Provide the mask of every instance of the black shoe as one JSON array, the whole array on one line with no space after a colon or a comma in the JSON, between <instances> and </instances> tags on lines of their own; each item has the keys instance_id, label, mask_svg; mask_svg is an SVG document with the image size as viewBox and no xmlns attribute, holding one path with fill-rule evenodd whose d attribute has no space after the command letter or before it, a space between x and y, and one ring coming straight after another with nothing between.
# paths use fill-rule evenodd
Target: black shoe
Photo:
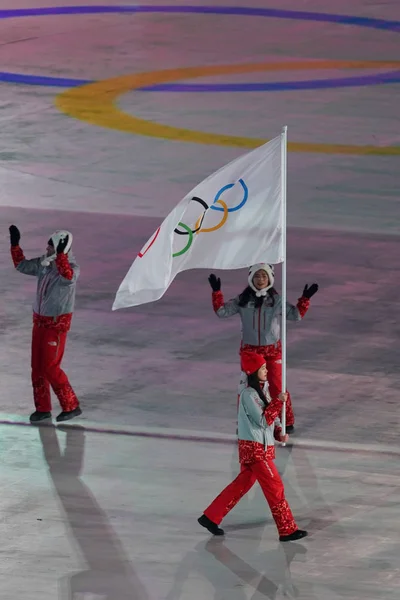
<instances>
[{"instance_id":1,"label":"black shoe","mask_svg":"<svg viewBox=\"0 0 400 600\"><path fill-rule=\"evenodd\" d=\"M64 411L59 414L56 418L56 421L59 422L66 421L74 418L81 415L82 411L80 407L78 406L77 408L71 411Z\"/></svg>"},{"instance_id":2,"label":"black shoe","mask_svg":"<svg viewBox=\"0 0 400 600\"><path fill-rule=\"evenodd\" d=\"M290 425L286 427L286 433L291 434L295 431L294 425Z\"/></svg>"},{"instance_id":3,"label":"black shoe","mask_svg":"<svg viewBox=\"0 0 400 600\"><path fill-rule=\"evenodd\" d=\"M224 530L218 527L218 525L211 521L207 516L203 514L198 520L198 523L205 528L211 533L216 536L220 536L224 535Z\"/></svg>"},{"instance_id":4,"label":"black shoe","mask_svg":"<svg viewBox=\"0 0 400 600\"><path fill-rule=\"evenodd\" d=\"M305 537L308 535L308 531L298 529L290 535L280 536L279 539L280 542L295 541Z\"/></svg>"},{"instance_id":5,"label":"black shoe","mask_svg":"<svg viewBox=\"0 0 400 600\"><path fill-rule=\"evenodd\" d=\"M51 418L51 412L46 412L36 411L30 415L30 422L33 423L39 422L44 420L47 419Z\"/></svg>"}]
</instances>

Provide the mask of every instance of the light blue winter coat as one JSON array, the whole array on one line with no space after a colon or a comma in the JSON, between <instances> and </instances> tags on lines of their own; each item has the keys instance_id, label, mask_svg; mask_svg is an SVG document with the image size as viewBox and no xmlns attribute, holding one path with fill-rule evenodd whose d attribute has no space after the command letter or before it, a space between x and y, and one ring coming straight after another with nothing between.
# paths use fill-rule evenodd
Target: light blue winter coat
<instances>
[{"instance_id":1,"label":"light blue winter coat","mask_svg":"<svg viewBox=\"0 0 400 600\"><path fill-rule=\"evenodd\" d=\"M238 416L238 440L254 442L261 444L266 448L275 444L274 432L276 428L281 428L281 424L279 416L282 406L282 401L277 399L268 403L267 408L253 387L247 387L240 393Z\"/></svg>"}]
</instances>

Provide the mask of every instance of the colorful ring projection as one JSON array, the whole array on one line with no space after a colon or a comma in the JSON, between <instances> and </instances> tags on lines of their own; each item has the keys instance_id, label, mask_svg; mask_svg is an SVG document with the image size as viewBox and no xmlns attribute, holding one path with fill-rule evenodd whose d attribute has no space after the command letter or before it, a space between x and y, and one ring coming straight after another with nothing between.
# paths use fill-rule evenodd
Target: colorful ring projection
<instances>
[{"instance_id":1,"label":"colorful ring projection","mask_svg":"<svg viewBox=\"0 0 400 600\"><path fill-rule=\"evenodd\" d=\"M373 86L400 83L400 71L397 69L393 71L368 75L321 79L262 82L214 83L197 84L191 83L171 83L140 87L137 91L145 92L218 93L271 92L318 90ZM95 83L96 80L56 77L17 73L0 71L0 82L37 86L69 88Z\"/></svg>"},{"instance_id":2,"label":"colorful ring projection","mask_svg":"<svg viewBox=\"0 0 400 600\"><path fill-rule=\"evenodd\" d=\"M111 6L101 5L99 6L69 6L11 9L0 10L0 20L24 17L41 17L55 15L114 14L160 13L175 14L180 13L226 15L245 17L259 17L328 23L400 33L400 22L367 17L259 7L183 5L179 6L161 5L148 6L142 5L123 5ZM145 83L142 89L156 91L240 91L273 91L285 89L317 89L390 83L397 83L399 79L398 62L397 71L357 78L346 78L297 82L283 82L238 84L179 84L175 86L170 80L155 80L148 88ZM115 128L137 134L191 142L253 148L267 140L210 134L177 128L173 134L172 128L155 123L149 123L147 128L138 120L139 129L133 132L128 122ZM325 144L291 143L288 151L303 152L317 152L333 154L373 155L400 155L400 146L359 146L339 144ZM51 77L0 72L0 81L38 85L68 86L73 85L82 85L83 81L76 79L55 78ZM93 123L87 110L88 120L74 113L70 115ZM129 122L130 116L124 115ZM163 135L163 131L167 131L167 135ZM129 90L119 90L123 93ZM221 210L220 206L214 209Z\"/></svg>"},{"instance_id":3,"label":"colorful ring projection","mask_svg":"<svg viewBox=\"0 0 400 600\"><path fill-rule=\"evenodd\" d=\"M147 86L167 82L198 77L266 71L339 68L374 68L386 66L399 66L399 61L334 61L328 60L290 61L275 63L228 65L218 65L206 67L190 67L154 72L141 73L123 76L69 90L56 97L55 102L59 109L67 115L95 125L137 135L201 144L246 148L256 148L268 141L267 139L226 135L171 126L140 118L122 111L114 104L120 95ZM300 142L289 141L288 151L296 152L356 155L400 155L400 146L385 146Z\"/></svg>"},{"instance_id":4,"label":"colorful ring projection","mask_svg":"<svg viewBox=\"0 0 400 600\"><path fill-rule=\"evenodd\" d=\"M388 31L400 32L400 21L336 14L300 11L270 8L264 8L232 6L217 6L183 5L172 6L166 5L123 5L109 6L105 5L81 6L68 6L29 8L7 9L0 10L0 20L5 19L23 17L62 15L102 14L123 13L127 14L140 13L168 13L217 14L224 15L262 17L332 23L345 25L356 26Z\"/></svg>"}]
</instances>

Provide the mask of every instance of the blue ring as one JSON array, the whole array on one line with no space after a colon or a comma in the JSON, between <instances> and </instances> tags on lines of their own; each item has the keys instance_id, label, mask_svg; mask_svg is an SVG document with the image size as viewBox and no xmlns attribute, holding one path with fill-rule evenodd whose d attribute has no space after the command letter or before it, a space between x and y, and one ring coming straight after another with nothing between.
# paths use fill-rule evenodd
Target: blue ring
<instances>
[{"instance_id":1,"label":"blue ring","mask_svg":"<svg viewBox=\"0 0 400 600\"><path fill-rule=\"evenodd\" d=\"M228 212L234 212L241 209L246 203L248 199L248 188L243 179L240 178L238 181L241 185L244 192L244 196L242 201L236 206L228 209ZM224 211L223 207L215 206L215 204L220 198L223 193L227 190L233 188L235 184L230 183L224 186L218 191L216 195L213 203L210 207L211 209L220 211Z\"/></svg>"},{"instance_id":2,"label":"blue ring","mask_svg":"<svg viewBox=\"0 0 400 600\"><path fill-rule=\"evenodd\" d=\"M167 6L75 6L22 9L10 9L0 10L0 19L13 18L28 16L42 16L68 14L128 13L192 13L255 16L299 20L336 23L400 32L400 21L393 21L364 17L297 11L291 10L237 7L189 6L185 5L179 6Z\"/></svg>"},{"instance_id":3,"label":"blue ring","mask_svg":"<svg viewBox=\"0 0 400 600\"><path fill-rule=\"evenodd\" d=\"M152 86L139 88L140 91L153 92L180 92L189 93L194 92L198 93L213 92L266 92L300 90L327 89L349 87L361 87L373 85L400 83L400 70L390 72L372 75L344 78L337 78L318 80L286 81L278 82L207 84L160 84ZM0 82L39 86L71 88L95 82L93 80L29 75L6 72L0 72Z\"/></svg>"},{"instance_id":4,"label":"blue ring","mask_svg":"<svg viewBox=\"0 0 400 600\"><path fill-rule=\"evenodd\" d=\"M391 21L373 18L276 9L236 7L191 6L184 5L180 6L77 6L0 10L0 19L36 16L112 13L171 13L214 14L248 16L253 16L333 23L364 27L387 31L400 32L400 21ZM306 90L346 87L355 87L382 84L400 83L400 70L387 73L357 77L317 80L263 83L193 84L164 84L141 88L142 91L186 92L238 92ZM86 80L20 74L16 73L0 72L0 82L57 87L75 87L93 82Z\"/></svg>"},{"instance_id":5,"label":"blue ring","mask_svg":"<svg viewBox=\"0 0 400 600\"><path fill-rule=\"evenodd\" d=\"M373 85L391 84L400 82L400 70L379 74L353 77L316 80L288 81L274 82L246 83L208 84L160 84L148 87L142 87L139 91L154 92L183 92L187 93L194 92L198 93L211 92L266 92L300 90L304 90L327 89L349 87L361 87Z\"/></svg>"}]
</instances>

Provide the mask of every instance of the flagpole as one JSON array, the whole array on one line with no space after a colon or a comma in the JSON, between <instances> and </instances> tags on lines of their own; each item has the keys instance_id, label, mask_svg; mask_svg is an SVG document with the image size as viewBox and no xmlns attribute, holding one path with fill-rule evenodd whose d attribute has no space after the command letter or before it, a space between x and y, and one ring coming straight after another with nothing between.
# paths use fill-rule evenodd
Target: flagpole
<instances>
[{"instance_id":1,"label":"flagpole","mask_svg":"<svg viewBox=\"0 0 400 600\"><path fill-rule=\"evenodd\" d=\"M282 241L283 251L282 274L282 317L281 334L282 356L282 393L286 393L286 327L287 323L286 318L287 284L286 256L287 250L286 232L287 224L287 126L284 126L282 131L281 156L282 195ZM282 426L282 435L286 435L286 402L283 405L281 420ZM284 446L287 444L281 444Z\"/></svg>"}]
</instances>

